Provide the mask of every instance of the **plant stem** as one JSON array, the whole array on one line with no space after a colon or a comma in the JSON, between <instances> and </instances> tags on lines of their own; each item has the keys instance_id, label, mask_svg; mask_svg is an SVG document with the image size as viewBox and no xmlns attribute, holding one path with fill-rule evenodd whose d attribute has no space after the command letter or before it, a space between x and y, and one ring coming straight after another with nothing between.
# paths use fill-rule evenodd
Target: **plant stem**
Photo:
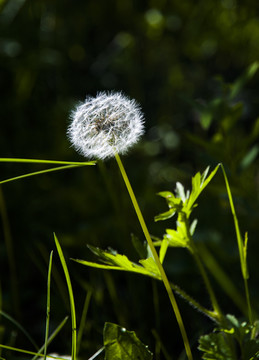
<instances>
[{"instance_id":1,"label":"plant stem","mask_svg":"<svg viewBox=\"0 0 259 360\"><path fill-rule=\"evenodd\" d=\"M193 253L192 253L199 269L206 287L209 295L214 312L216 314L218 321L222 323L223 319L222 313L218 303L214 292L212 287L208 276L200 258L197 251L196 247L192 246Z\"/></svg>"},{"instance_id":2,"label":"plant stem","mask_svg":"<svg viewBox=\"0 0 259 360\"><path fill-rule=\"evenodd\" d=\"M208 276L206 271L201 260L197 249L195 245L190 231L190 227L189 222L185 213L181 212L178 216L179 222L180 220L183 224L185 228L185 233L188 239L189 246L188 248L195 260L200 272L210 297L211 302L213 309L214 315L217 320L218 321L222 323L223 321L223 316L219 306L215 295Z\"/></svg>"},{"instance_id":3,"label":"plant stem","mask_svg":"<svg viewBox=\"0 0 259 360\"><path fill-rule=\"evenodd\" d=\"M247 250L247 243L248 239L246 234L245 241L243 241L240 230L237 217L235 210L234 204L230 187L226 173L224 168L222 164L221 165L221 166L226 186L228 196L232 215L233 217L235 227L238 246L239 252L241 271L243 277L246 297L248 312L248 317L250 325L254 324L253 323L253 317L248 286L248 279L249 277L247 265L247 258L246 254Z\"/></svg>"},{"instance_id":4,"label":"plant stem","mask_svg":"<svg viewBox=\"0 0 259 360\"><path fill-rule=\"evenodd\" d=\"M191 351L189 342L185 328L183 322L176 300L169 282L156 250L153 243L145 222L134 193L127 175L118 153L115 153L115 157L126 186L130 196L133 206L135 210L142 229L155 261L160 272L162 280L166 289L178 323L183 340L187 356L189 360L193 360L193 357Z\"/></svg>"}]
</instances>

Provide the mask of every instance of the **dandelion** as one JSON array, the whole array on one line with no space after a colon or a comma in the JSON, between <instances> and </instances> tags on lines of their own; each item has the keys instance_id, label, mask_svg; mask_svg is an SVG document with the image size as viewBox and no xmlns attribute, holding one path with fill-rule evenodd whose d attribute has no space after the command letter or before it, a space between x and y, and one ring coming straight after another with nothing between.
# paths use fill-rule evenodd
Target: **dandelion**
<instances>
[{"instance_id":1,"label":"dandelion","mask_svg":"<svg viewBox=\"0 0 259 360\"><path fill-rule=\"evenodd\" d=\"M127 175L121 160L119 154L123 154L133 145L137 142L144 131L143 116L139 107L134 100L129 99L120 93L99 93L95 98L89 97L72 112L72 121L68 129L68 136L75 149L87 157L101 159L109 158L114 156L116 160L130 197L141 227L152 254L154 260L159 271L173 308L182 336L188 359L192 360L192 354L182 318L171 287L165 272L153 243L141 211Z\"/></svg>"},{"instance_id":2,"label":"dandelion","mask_svg":"<svg viewBox=\"0 0 259 360\"><path fill-rule=\"evenodd\" d=\"M142 113L137 103L120 93L106 93L102 92L95 97L87 97L84 103L80 104L72 113L71 117L72 121L68 129L68 136L72 144L76 150L86 157L102 159L113 157L116 153L121 154L125 154L129 148L137 142L144 131L144 121Z\"/></svg>"}]
</instances>

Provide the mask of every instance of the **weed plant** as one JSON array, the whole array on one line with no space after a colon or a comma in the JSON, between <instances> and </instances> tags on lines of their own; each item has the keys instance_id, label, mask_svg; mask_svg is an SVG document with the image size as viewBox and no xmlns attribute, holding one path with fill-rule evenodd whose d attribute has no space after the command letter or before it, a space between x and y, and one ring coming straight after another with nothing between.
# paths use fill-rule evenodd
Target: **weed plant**
<instances>
[{"instance_id":1,"label":"weed plant","mask_svg":"<svg viewBox=\"0 0 259 360\"><path fill-rule=\"evenodd\" d=\"M256 308L253 304L249 290L248 251L248 233L241 232L230 185L223 163L217 164L212 170L208 166L203 173L198 172L192 177L190 190L187 189L178 181L174 191L162 191L158 195L166 201L168 209L155 217L155 221L166 221L166 227L161 238L151 236L119 154L124 153L138 141L143 132L143 116L137 104L120 93L101 93L95 98L89 98L74 111L68 133L70 140L77 149L86 156L97 159L115 158L145 238L145 243L133 236L133 243L139 256L138 262L130 260L126 254L121 254L112 249L104 250L89 244L88 248L100 261L90 261L83 259L72 259L83 266L106 270L113 270L143 275L163 284L171 304L183 342L184 354L168 354L158 333L154 332L155 343L155 355L140 341L135 332L124 328L121 324L106 322L103 327L103 345L93 354L89 354L88 360L105 358L107 360L119 359L132 360L140 359L147 360L163 358L167 360L185 358L189 360L196 358L222 360L259 360L259 322ZM234 227L236 236L236 246L238 250L243 287L243 293L238 289L215 259L205 244L195 241L198 224L195 213L201 194L205 193L211 182L221 172L224 183L233 223L228 225ZM15 347L12 343L8 344L0 344L0 359L13 359L17 358L44 359L81 359L80 346L87 321L87 313L91 299L91 290L87 292L81 318L78 325L76 301L73 290L73 284L62 248L62 241L54 234L54 242L63 269L68 292L71 315L71 353L65 356L47 352L48 348L67 321L66 317L54 331L50 333L51 311L51 281L53 272L53 251L50 252L48 264L45 339L41 347L37 346L29 333L14 319L4 311L1 290L0 294L0 315L7 320L27 337L34 348L30 350ZM182 248L192 257L203 280L210 303L209 308L168 278L165 264L169 253L175 248ZM195 310L209 318L212 324L210 333L203 333L203 329L200 330L201 336L197 339L199 355L194 357L194 345L190 343L188 330L178 304L183 299ZM25 159L11 159L1 158L0 162L10 162L57 165L56 167L2 180L1 184L41 174L84 166L94 166L97 161L79 162L71 162ZM225 313L211 279L212 273L225 294L239 309L242 316L236 316L232 313ZM2 217L5 230L6 246L9 250L9 260L11 270L13 265L10 239L8 233L7 218L2 204ZM257 64L252 64L247 73L247 79L257 70ZM207 116L202 123L206 127L211 119ZM169 308L164 310L170 316ZM173 330L168 328L168 333L172 332L173 337Z\"/></svg>"}]
</instances>

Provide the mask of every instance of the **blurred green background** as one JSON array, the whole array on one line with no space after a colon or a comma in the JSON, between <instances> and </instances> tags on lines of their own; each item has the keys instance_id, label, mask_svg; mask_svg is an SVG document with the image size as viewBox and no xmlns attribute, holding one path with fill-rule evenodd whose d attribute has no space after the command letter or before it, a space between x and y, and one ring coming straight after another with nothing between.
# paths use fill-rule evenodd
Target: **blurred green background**
<instances>
[{"instance_id":1,"label":"blurred green background","mask_svg":"<svg viewBox=\"0 0 259 360\"><path fill-rule=\"evenodd\" d=\"M154 223L154 216L166 210L166 203L155 194L163 190L174 190L176 181L180 181L188 188L194 173L221 162L225 165L233 193L242 232L249 231L250 286L253 304L258 312L258 227L259 173L258 168L259 94L257 66L259 37L259 5L257 0L180 1L98 0L57 1L27 0L0 0L0 77L1 81L0 132L0 157L81 161L85 160L71 148L66 136L71 110L88 95L107 90L122 91L139 102L146 117L146 132L141 141L123 160L150 231L155 236L162 237L165 228L175 226L175 219L162 223ZM1 199L0 281L2 291L1 308L22 324L40 345L44 342L47 268L49 253L54 248L53 231L57 234L67 259L72 258L92 259L86 243L103 248L111 247L137 261L138 257L131 240L131 233L145 241L115 162L110 160L93 167L80 168L40 176L3 185ZM88 358L102 346L102 329L105 321L112 321L134 331L155 352L155 339L151 329L156 330L172 359L177 359L183 348L177 325L162 285L134 275L104 272L83 267L70 261L69 267L75 292L78 321L81 315L86 294L93 291L80 351L82 358ZM220 171L200 200L196 213L199 220L195 241L205 244L241 292L243 288L233 223ZM169 278L209 308L209 300L193 260L183 249L172 249L166 260L166 268ZM55 251L51 300L51 330L69 313L67 290L58 257ZM185 303L182 299L178 299L192 347L197 348L197 337L212 329L212 323ZM12 323L1 317L0 343L31 349L31 345ZM45 167L40 166L1 163L1 180ZM49 349L65 354L70 350L70 326L68 323ZM224 311L243 316L216 282L215 287ZM154 301L158 290L159 302Z\"/></svg>"}]
</instances>

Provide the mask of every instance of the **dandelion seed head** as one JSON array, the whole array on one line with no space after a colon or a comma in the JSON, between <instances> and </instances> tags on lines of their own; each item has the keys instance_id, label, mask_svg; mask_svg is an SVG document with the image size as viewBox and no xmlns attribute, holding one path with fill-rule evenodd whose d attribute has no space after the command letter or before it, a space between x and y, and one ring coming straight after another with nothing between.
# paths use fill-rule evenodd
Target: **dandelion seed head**
<instances>
[{"instance_id":1,"label":"dandelion seed head","mask_svg":"<svg viewBox=\"0 0 259 360\"><path fill-rule=\"evenodd\" d=\"M95 158L104 159L114 156L115 152L121 154L125 154L140 138L144 131L144 119L142 113L138 104L121 93L107 93L101 92L95 97L87 97L84 103L78 105L71 115L71 123L68 129L68 137L75 149L83 155L89 158Z\"/></svg>"}]
</instances>

